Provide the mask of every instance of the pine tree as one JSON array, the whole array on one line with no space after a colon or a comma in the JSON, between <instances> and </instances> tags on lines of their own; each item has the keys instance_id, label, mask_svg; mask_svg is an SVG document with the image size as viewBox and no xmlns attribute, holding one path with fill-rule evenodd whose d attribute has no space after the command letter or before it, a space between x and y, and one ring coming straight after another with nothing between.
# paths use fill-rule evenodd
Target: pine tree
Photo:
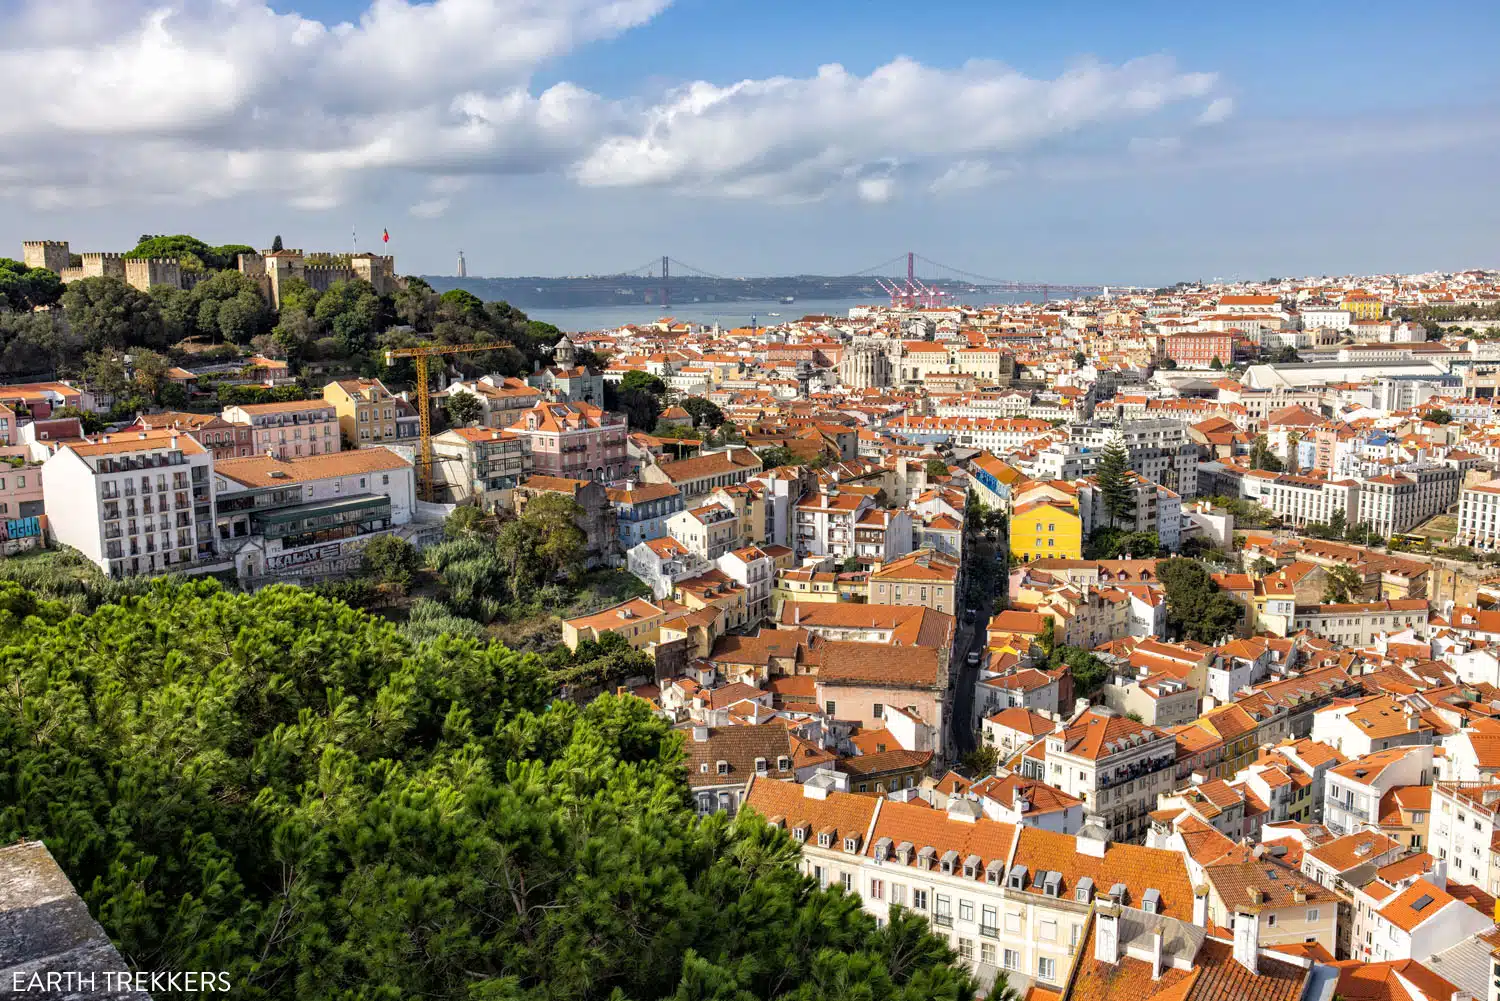
<instances>
[{"instance_id":1,"label":"pine tree","mask_svg":"<svg viewBox=\"0 0 1500 1001\"><path fill-rule=\"evenodd\" d=\"M273 239L271 247L272 252L278 252L284 250L282 238L278 233Z\"/></svg>"},{"instance_id":2,"label":"pine tree","mask_svg":"<svg viewBox=\"0 0 1500 1001\"><path fill-rule=\"evenodd\" d=\"M1118 438L1108 444L1102 452L1095 479L1098 483L1110 526L1117 528L1121 519L1134 519L1134 494L1128 478L1128 455L1123 444Z\"/></svg>"}]
</instances>

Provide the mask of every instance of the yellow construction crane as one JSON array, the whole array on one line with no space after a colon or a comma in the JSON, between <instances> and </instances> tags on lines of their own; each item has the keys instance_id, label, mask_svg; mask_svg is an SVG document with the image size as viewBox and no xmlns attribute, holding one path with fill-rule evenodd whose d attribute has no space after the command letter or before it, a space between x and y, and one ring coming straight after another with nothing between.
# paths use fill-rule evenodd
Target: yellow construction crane
<instances>
[{"instance_id":1,"label":"yellow construction crane","mask_svg":"<svg viewBox=\"0 0 1500 1001\"><path fill-rule=\"evenodd\" d=\"M397 358L416 358L416 403L419 416L420 438L419 475L421 497L429 502L434 500L432 447L427 358L498 350L514 346L508 342L449 345L430 344L404 348L388 349L385 353L386 365L391 366Z\"/></svg>"}]
</instances>

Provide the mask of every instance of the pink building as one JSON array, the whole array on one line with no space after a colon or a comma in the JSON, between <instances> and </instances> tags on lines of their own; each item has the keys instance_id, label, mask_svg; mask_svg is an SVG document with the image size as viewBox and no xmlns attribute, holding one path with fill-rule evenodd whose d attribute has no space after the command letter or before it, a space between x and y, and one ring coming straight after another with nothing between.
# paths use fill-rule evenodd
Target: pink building
<instances>
[{"instance_id":1,"label":"pink building","mask_svg":"<svg viewBox=\"0 0 1500 1001\"><path fill-rule=\"evenodd\" d=\"M535 474L579 480L615 481L626 477L630 464L626 447L627 425L624 416L608 412L586 402L547 402L521 412L507 429L530 439Z\"/></svg>"},{"instance_id":2,"label":"pink building","mask_svg":"<svg viewBox=\"0 0 1500 1001\"><path fill-rule=\"evenodd\" d=\"M234 424L249 425L251 454L257 456L273 455L285 459L341 452L340 426L336 406L323 398L318 399L231 406L222 411L223 419Z\"/></svg>"},{"instance_id":3,"label":"pink building","mask_svg":"<svg viewBox=\"0 0 1500 1001\"><path fill-rule=\"evenodd\" d=\"M29 447L20 443L16 414L10 407L0 404L0 522L44 514L41 464L31 460Z\"/></svg>"},{"instance_id":4,"label":"pink building","mask_svg":"<svg viewBox=\"0 0 1500 1001\"><path fill-rule=\"evenodd\" d=\"M885 729L893 707L933 727L941 747L946 722L944 704L947 674L939 647L887 645L874 643L830 641L821 646L822 662L817 674L816 693L820 709L834 719L856 721L865 729Z\"/></svg>"}]
</instances>

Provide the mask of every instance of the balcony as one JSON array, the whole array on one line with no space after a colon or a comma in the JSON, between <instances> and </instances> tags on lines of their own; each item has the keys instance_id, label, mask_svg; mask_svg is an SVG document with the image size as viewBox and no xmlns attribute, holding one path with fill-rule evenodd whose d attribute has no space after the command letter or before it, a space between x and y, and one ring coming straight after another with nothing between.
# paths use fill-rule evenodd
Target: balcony
<instances>
[{"instance_id":1,"label":"balcony","mask_svg":"<svg viewBox=\"0 0 1500 1001\"><path fill-rule=\"evenodd\" d=\"M999 939L999 931L998 926L981 924L979 930L979 934L984 937L995 939Z\"/></svg>"},{"instance_id":2,"label":"balcony","mask_svg":"<svg viewBox=\"0 0 1500 1001\"><path fill-rule=\"evenodd\" d=\"M932 923L940 927L951 928L953 925L953 919L952 915L947 913L941 914L934 913L932 916Z\"/></svg>"}]
</instances>

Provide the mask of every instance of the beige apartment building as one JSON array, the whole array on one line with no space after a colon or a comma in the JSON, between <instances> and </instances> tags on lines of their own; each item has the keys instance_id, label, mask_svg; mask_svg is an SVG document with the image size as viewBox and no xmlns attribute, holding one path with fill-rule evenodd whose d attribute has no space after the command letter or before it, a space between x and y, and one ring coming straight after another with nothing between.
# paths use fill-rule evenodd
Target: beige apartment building
<instances>
[{"instance_id":1,"label":"beige apartment building","mask_svg":"<svg viewBox=\"0 0 1500 1001\"><path fill-rule=\"evenodd\" d=\"M324 386L323 399L334 406L340 429L352 448L392 440L398 437L396 399L378 379L359 378L332 382Z\"/></svg>"},{"instance_id":2,"label":"beige apartment building","mask_svg":"<svg viewBox=\"0 0 1500 1001\"><path fill-rule=\"evenodd\" d=\"M909 554L872 571L869 576L869 603L885 605L921 605L949 615L958 615L959 562L956 558L928 549Z\"/></svg>"}]
</instances>

